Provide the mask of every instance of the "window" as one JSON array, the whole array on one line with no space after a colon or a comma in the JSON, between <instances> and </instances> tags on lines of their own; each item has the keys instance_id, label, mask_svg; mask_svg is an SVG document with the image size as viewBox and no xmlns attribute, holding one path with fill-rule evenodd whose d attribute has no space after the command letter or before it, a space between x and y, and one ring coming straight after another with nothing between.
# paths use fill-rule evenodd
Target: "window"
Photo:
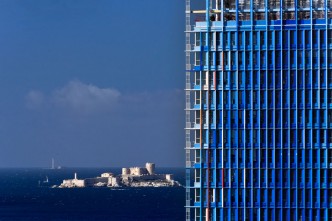
<instances>
[{"instance_id":1,"label":"window","mask_svg":"<svg viewBox=\"0 0 332 221\"><path fill-rule=\"evenodd\" d=\"M200 104L200 91L195 91L195 103L196 105Z\"/></svg>"},{"instance_id":2,"label":"window","mask_svg":"<svg viewBox=\"0 0 332 221\"><path fill-rule=\"evenodd\" d=\"M265 92L261 91L260 94L260 102L261 108L265 106Z\"/></svg>"},{"instance_id":3,"label":"window","mask_svg":"<svg viewBox=\"0 0 332 221\"><path fill-rule=\"evenodd\" d=\"M280 133L280 129L278 129L277 131L276 129L275 136L275 142L278 144L276 145L280 145L280 136L281 138Z\"/></svg>"},{"instance_id":4,"label":"window","mask_svg":"<svg viewBox=\"0 0 332 221\"><path fill-rule=\"evenodd\" d=\"M319 72L320 78L320 82L321 86L325 86L326 84L326 79L325 81L326 75L326 71L321 71Z\"/></svg>"},{"instance_id":5,"label":"window","mask_svg":"<svg viewBox=\"0 0 332 221\"><path fill-rule=\"evenodd\" d=\"M276 88L280 88L281 86L281 72L279 71L275 71L275 78Z\"/></svg>"},{"instance_id":6,"label":"window","mask_svg":"<svg viewBox=\"0 0 332 221\"><path fill-rule=\"evenodd\" d=\"M320 112L320 123L323 124L325 123L325 111L323 110L318 111Z\"/></svg>"},{"instance_id":7,"label":"window","mask_svg":"<svg viewBox=\"0 0 332 221\"><path fill-rule=\"evenodd\" d=\"M265 57L266 53L265 51L261 51L260 54L260 64L261 66L265 66L266 64L266 55Z\"/></svg>"},{"instance_id":8,"label":"window","mask_svg":"<svg viewBox=\"0 0 332 221\"><path fill-rule=\"evenodd\" d=\"M233 51L229 53L231 53L231 63L232 67L234 65L236 65L236 52Z\"/></svg>"},{"instance_id":9,"label":"window","mask_svg":"<svg viewBox=\"0 0 332 221\"><path fill-rule=\"evenodd\" d=\"M327 40L328 44L332 44L332 30L327 30L328 32L328 39Z\"/></svg>"},{"instance_id":10,"label":"window","mask_svg":"<svg viewBox=\"0 0 332 221\"><path fill-rule=\"evenodd\" d=\"M260 80L260 76L258 71L253 71L253 80L252 78L253 82L253 86L254 84L255 88L259 88L259 82L260 84L259 78Z\"/></svg>"},{"instance_id":11,"label":"window","mask_svg":"<svg viewBox=\"0 0 332 221\"><path fill-rule=\"evenodd\" d=\"M214 65L214 53L213 52L209 52L209 65L212 66Z\"/></svg>"},{"instance_id":12,"label":"window","mask_svg":"<svg viewBox=\"0 0 332 221\"><path fill-rule=\"evenodd\" d=\"M239 65L244 65L243 58L244 51L243 53L243 51L239 51L238 56Z\"/></svg>"},{"instance_id":13,"label":"window","mask_svg":"<svg viewBox=\"0 0 332 221\"><path fill-rule=\"evenodd\" d=\"M218 86L222 88L223 84L221 76L221 72L216 72L217 74L216 78L217 82L215 82L219 85Z\"/></svg>"},{"instance_id":14,"label":"window","mask_svg":"<svg viewBox=\"0 0 332 221\"><path fill-rule=\"evenodd\" d=\"M244 142L243 137L243 130L239 130L238 137L240 146L241 144L242 146Z\"/></svg>"},{"instance_id":15,"label":"window","mask_svg":"<svg viewBox=\"0 0 332 221\"><path fill-rule=\"evenodd\" d=\"M328 60L328 64L331 65L332 63L332 50L328 50L328 56L327 54ZM332 44L332 43L331 42L331 44ZM329 71L330 73L330 70ZM330 80L330 82L331 82L331 81Z\"/></svg>"},{"instance_id":16,"label":"window","mask_svg":"<svg viewBox=\"0 0 332 221\"><path fill-rule=\"evenodd\" d=\"M265 165L267 160L266 155L266 149L260 149L260 160L261 166Z\"/></svg>"},{"instance_id":17,"label":"window","mask_svg":"<svg viewBox=\"0 0 332 221\"><path fill-rule=\"evenodd\" d=\"M290 53L290 64L291 66L295 66L296 64L296 60L297 56L296 55L296 51L295 50L291 50Z\"/></svg>"},{"instance_id":18,"label":"window","mask_svg":"<svg viewBox=\"0 0 332 221\"><path fill-rule=\"evenodd\" d=\"M325 61L326 59L325 52L326 51L322 50L320 52L320 64L323 68L326 64ZM324 71L320 71L323 73L324 73Z\"/></svg>"},{"instance_id":19,"label":"window","mask_svg":"<svg viewBox=\"0 0 332 221\"><path fill-rule=\"evenodd\" d=\"M310 46L310 42L311 40L310 35L310 31L309 30L305 30L305 42L307 46Z\"/></svg>"},{"instance_id":20,"label":"window","mask_svg":"<svg viewBox=\"0 0 332 221\"><path fill-rule=\"evenodd\" d=\"M201 41L200 34L202 33L196 32L195 35L195 46L200 46L200 39Z\"/></svg>"},{"instance_id":21,"label":"window","mask_svg":"<svg viewBox=\"0 0 332 221\"><path fill-rule=\"evenodd\" d=\"M242 40L243 36L243 32L238 32L238 38L239 46L242 47L243 47L243 38Z\"/></svg>"},{"instance_id":22,"label":"window","mask_svg":"<svg viewBox=\"0 0 332 221\"><path fill-rule=\"evenodd\" d=\"M268 160L269 166L272 166L274 157L273 154L274 150L273 152L273 149L268 149Z\"/></svg>"},{"instance_id":23,"label":"window","mask_svg":"<svg viewBox=\"0 0 332 221\"><path fill-rule=\"evenodd\" d=\"M229 65L229 53L231 52L226 52L223 54L224 64L225 66Z\"/></svg>"},{"instance_id":24,"label":"window","mask_svg":"<svg viewBox=\"0 0 332 221\"><path fill-rule=\"evenodd\" d=\"M311 76L310 71L305 71L305 75L306 87L310 87L311 85Z\"/></svg>"},{"instance_id":25,"label":"window","mask_svg":"<svg viewBox=\"0 0 332 221\"><path fill-rule=\"evenodd\" d=\"M273 120L273 111L272 110L268 110L268 119L269 127L271 127L274 121Z\"/></svg>"},{"instance_id":26,"label":"window","mask_svg":"<svg viewBox=\"0 0 332 221\"><path fill-rule=\"evenodd\" d=\"M298 130L297 139L298 137L298 143L301 147L303 144L303 139L302 132L303 134L302 130ZM299 155L299 162L302 162L302 160Z\"/></svg>"},{"instance_id":27,"label":"window","mask_svg":"<svg viewBox=\"0 0 332 221\"><path fill-rule=\"evenodd\" d=\"M284 71L283 74L282 81L282 85L284 89L287 88L288 88L288 72Z\"/></svg>"},{"instance_id":28,"label":"window","mask_svg":"<svg viewBox=\"0 0 332 221\"><path fill-rule=\"evenodd\" d=\"M220 46L220 32L216 32L216 45L219 46Z\"/></svg>"},{"instance_id":29,"label":"window","mask_svg":"<svg viewBox=\"0 0 332 221\"><path fill-rule=\"evenodd\" d=\"M274 80L273 82L274 77L273 76L273 72L269 72L267 73L268 75L268 84L269 88L273 88L273 86ZM272 96L272 93L269 93L269 96L271 94Z\"/></svg>"},{"instance_id":30,"label":"window","mask_svg":"<svg viewBox=\"0 0 332 221\"><path fill-rule=\"evenodd\" d=\"M303 150L298 150L297 154L298 160L298 161L300 164L303 163ZM299 182L302 182L302 173L299 169L299 176L298 174L299 178Z\"/></svg>"},{"instance_id":31,"label":"window","mask_svg":"<svg viewBox=\"0 0 332 221\"><path fill-rule=\"evenodd\" d=\"M302 71L298 71L297 74L297 80L298 86L299 88L303 88L303 75Z\"/></svg>"},{"instance_id":32,"label":"window","mask_svg":"<svg viewBox=\"0 0 332 221\"><path fill-rule=\"evenodd\" d=\"M290 93L290 103L291 107L295 107L296 105L295 101L296 103L296 94L295 90L291 90Z\"/></svg>"},{"instance_id":33,"label":"window","mask_svg":"<svg viewBox=\"0 0 332 221\"><path fill-rule=\"evenodd\" d=\"M198 66L200 65L200 52L196 52L195 55L195 65Z\"/></svg>"},{"instance_id":34,"label":"window","mask_svg":"<svg viewBox=\"0 0 332 221\"><path fill-rule=\"evenodd\" d=\"M231 91L231 101L232 105L236 105L237 102L235 101L237 100L236 97L237 99L235 91ZM235 120L235 115L234 118Z\"/></svg>"},{"instance_id":35,"label":"window","mask_svg":"<svg viewBox=\"0 0 332 221\"><path fill-rule=\"evenodd\" d=\"M228 150L225 150L224 153L223 157L223 161L224 167L228 161L229 163L228 154ZM224 178L228 178L229 177L224 175ZM229 170L224 170L227 171Z\"/></svg>"},{"instance_id":36,"label":"window","mask_svg":"<svg viewBox=\"0 0 332 221\"><path fill-rule=\"evenodd\" d=\"M301 50L300 49L297 53L297 61L299 66L302 66L303 64L303 51Z\"/></svg>"},{"instance_id":37,"label":"window","mask_svg":"<svg viewBox=\"0 0 332 221\"><path fill-rule=\"evenodd\" d=\"M195 143L200 143L200 130L196 130L195 133Z\"/></svg>"},{"instance_id":38,"label":"window","mask_svg":"<svg viewBox=\"0 0 332 221\"><path fill-rule=\"evenodd\" d=\"M203 105L207 104L206 94L205 90L204 92L203 90L201 96L202 94L201 98L202 102Z\"/></svg>"},{"instance_id":39,"label":"window","mask_svg":"<svg viewBox=\"0 0 332 221\"><path fill-rule=\"evenodd\" d=\"M258 65L257 52L258 51L254 51L253 54L253 65L256 66Z\"/></svg>"},{"instance_id":40,"label":"window","mask_svg":"<svg viewBox=\"0 0 332 221\"><path fill-rule=\"evenodd\" d=\"M223 35L223 39L224 45L225 47L229 47L228 33L229 32L224 32Z\"/></svg>"},{"instance_id":41,"label":"window","mask_svg":"<svg viewBox=\"0 0 332 221\"><path fill-rule=\"evenodd\" d=\"M280 31L275 31L275 41L276 47L280 47Z\"/></svg>"},{"instance_id":42,"label":"window","mask_svg":"<svg viewBox=\"0 0 332 221\"><path fill-rule=\"evenodd\" d=\"M266 143L265 141L266 135L266 130L261 130L260 135L260 141L261 145L264 145L265 147Z\"/></svg>"},{"instance_id":43,"label":"window","mask_svg":"<svg viewBox=\"0 0 332 221\"><path fill-rule=\"evenodd\" d=\"M269 65L273 64L273 55L272 51L269 51L268 53Z\"/></svg>"},{"instance_id":44,"label":"window","mask_svg":"<svg viewBox=\"0 0 332 221\"><path fill-rule=\"evenodd\" d=\"M207 33L203 32L201 34L201 44L202 46L206 46L207 45L206 38L206 34Z\"/></svg>"},{"instance_id":45,"label":"window","mask_svg":"<svg viewBox=\"0 0 332 221\"><path fill-rule=\"evenodd\" d=\"M200 112L201 111L197 110L195 112L195 122L196 124L200 124Z\"/></svg>"},{"instance_id":46,"label":"window","mask_svg":"<svg viewBox=\"0 0 332 221\"><path fill-rule=\"evenodd\" d=\"M259 76L261 89L262 88L266 87L265 86L266 76L266 72L264 71L260 71L260 76Z\"/></svg>"},{"instance_id":47,"label":"window","mask_svg":"<svg viewBox=\"0 0 332 221\"><path fill-rule=\"evenodd\" d=\"M247 67L249 65L251 65L251 53L250 52L246 52L245 54L246 58L246 63Z\"/></svg>"},{"instance_id":48,"label":"window","mask_svg":"<svg viewBox=\"0 0 332 221\"><path fill-rule=\"evenodd\" d=\"M249 130L247 130L245 131L246 135L245 133L246 138L245 136L246 140L246 143L250 145L251 141L250 138L250 134L251 134ZM249 157L249 156L248 155L248 157Z\"/></svg>"},{"instance_id":49,"label":"window","mask_svg":"<svg viewBox=\"0 0 332 221\"><path fill-rule=\"evenodd\" d=\"M221 53L220 52L216 52L216 63L215 64L216 66L221 65Z\"/></svg>"},{"instance_id":50,"label":"window","mask_svg":"<svg viewBox=\"0 0 332 221\"><path fill-rule=\"evenodd\" d=\"M269 46L272 46L273 44L273 33L274 32L270 31L268 33L268 42Z\"/></svg>"},{"instance_id":51,"label":"window","mask_svg":"<svg viewBox=\"0 0 332 221\"><path fill-rule=\"evenodd\" d=\"M317 89L313 89L315 90L312 90L312 101L315 105L316 104L318 103L317 94Z\"/></svg>"},{"instance_id":52,"label":"window","mask_svg":"<svg viewBox=\"0 0 332 221\"><path fill-rule=\"evenodd\" d=\"M239 91L238 99L239 103L239 105L243 107L244 103L243 95L244 95L243 91Z\"/></svg>"},{"instance_id":53,"label":"window","mask_svg":"<svg viewBox=\"0 0 332 221\"><path fill-rule=\"evenodd\" d=\"M332 70L328 70L327 74L328 76L328 80L327 78L328 82L328 83L331 87L332 83ZM331 55L332 57L332 52ZM332 63L332 60L331 61Z\"/></svg>"},{"instance_id":54,"label":"window","mask_svg":"<svg viewBox=\"0 0 332 221\"><path fill-rule=\"evenodd\" d=\"M259 118L258 115L258 111L257 110L253 110L252 113L253 122L256 126L258 123ZM257 133L253 135L256 136L257 136L257 134ZM256 132L258 131L254 130L254 132ZM254 93L255 95L255 92Z\"/></svg>"},{"instance_id":55,"label":"window","mask_svg":"<svg viewBox=\"0 0 332 221\"><path fill-rule=\"evenodd\" d=\"M273 137L274 133L272 129L269 129L268 131L267 142L269 146L273 146Z\"/></svg>"},{"instance_id":56,"label":"window","mask_svg":"<svg viewBox=\"0 0 332 221\"><path fill-rule=\"evenodd\" d=\"M291 109L290 112L290 122L291 124L295 124L296 123L295 120L295 110Z\"/></svg>"},{"instance_id":57,"label":"window","mask_svg":"<svg viewBox=\"0 0 332 221\"><path fill-rule=\"evenodd\" d=\"M316 47L318 44L318 38L319 40L318 36L318 32L316 30L312 30L312 42Z\"/></svg>"},{"instance_id":58,"label":"window","mask_svg":"<svg viewBox=\"0 0 332 221\"><path fill-rule=\"evenodd\" d=\"M288 66L288 61L289 53L285 50L283 50L282 58L283 60L283 66Z\"/></svg>"},{"instance_id":59,"label":"window","mask_svg":"<svg viewBox=\"0 0 332 221\"><path fill-rule=\"evenodd\" d=\"M321 129L320 131L319 140L320 138L319 142L321 143L325 143L325 130ZM323 157L322 158L323 160Z\"/></svg>"},{"instance_id":60,"label":"window","mask_svg":"<svg viewBox=\"0 0 332 221\"><path fill-rule=\"evenodd\" d=\"M200 72L195 72L195 85L200 85Z\"/></svg>"},{"instance_id":61,"label":"window","mask_svg":"<svg viewBox=\"0 0 332 221\"><path fill-rule=\"evenodd\" d=\"M206 52L202 52L202 60L200 65L206 65L207 63L206 56Z\"/></svg>"},{"instance_id":62,"label":"window","mask_svg":"<svg viewBox=\"0 0 332 221\"><path fill-rule=\"evenodd\" d=\"M277 107L281 107L281 100L280 96L281 92L280 90L276 90L275 94L276 98L275 99L276 105Z\"/></svg>"},{"instance_id":63,"label":"window","mask_svg":"<svg viewBox=\"0 0 332 221\"><path fill-rule=\"evenodd\" d=\"M318 59L319 57L318 50L314 50L312 51L313 61L313 65L318 65Z\"/></svg>"},{"instance_id":64,"label":"window","mask_svg":"<svg viewBox=\"0 0 332 221\"><path fill-rule=\"evenodd\" d=\"M281 64L281 51L279 50L278 49L275 53L275 64L278 66L282 65Z\"/></svg>"},{"instance_id":65,"label":"window","mask_svg":"<svg viewBox=\"0 0 332 221\"><path fill-rule=\"evenodd\" d=\"M251 81L250 72L248 71L246 71L246 76L245 77L246 79L245 80L247 88L249 86L251 86Z\"/></svg>"},{"instance_id":66,"label":"window","mask_svg":"<svg viewBox=\"0 0 332 221\"><path fill-rule=\"evenodd\" d=\"M303 124L303 110L298 110L298 114L297 121L298 119L298 124Z\"/></svg>"},{"instance_id":67,"label":"window","mask_svg":"<svg viewBox=\"0 0 332 221\"><path fill-rule=\"evenodd\" d=\"M248 32L245 32L245 38L246 44L245 42L246 46L251 46L250 37L250 32L246 31Z\"/></svg>"},{"instance_id":68,"label":"window","mask_svg":"<svg viewBox=\"0 0 332 221\"><path fill-rule=\"evenodd\" d=\"M283 34L282 39L283 43L282 41L284 48L288 48L288 31L284 31Z\"/></svg>"},{"instance_id":69,"label":"window","mask_svg":"<svg viewBox=\"0 0 332 221\"><path fill-rule=\"evenodd\" d=\"M310 110L305 110L305 119L307 124L310 123Z\"/></svg>"},{"instance_id":70,"label":"window","mask_svg":"<svg viewBox=\"0 0 332 221\"><path fill-rule=\"evenodd\" d=\"M198 189L195 189L195 202L200 202L200 189L196 188ZM195 180L197 181L195 182L201 182L199 181ZM200 170L195 170L198 171ZM197 175L196 178L198 177Z\"/></svg>"},{"instance_id":71,"label":"window","mask_svg":"<svg viewBox=\"0 0 332 221\"><path fill-rule=\"evenodd\" d=\"M289 139L288 141L289 133L288 135L289 131L287 130L282 130L282 136L283 144L286 148L288 145L288 143ZM287 125L287 122L286 123Z\"/></svg>"},{"instance_id":72,"label":"window","mask_svg":"<svg viewBox=\"0 0 332 221\"><path fill-rule=\"evenodd\" d=\"M251 103L251 92L247 91L245 94L246 98L246 105L249 107ZM247 111L248 115L250 111Z\"/></svg>"},{"instance_id":73,"label":"window","mask_svg":"<svg viewBox=\"0 0 332 221\"><path fill-rule=\"evenodd\" d=\"M303 31L299 30L297 30L297 45L301 47L303 47Z\"/></svg>"},{"instance_id":74,"label":"window","mask_svg":"<svg viewBox=\"0 0 332 221\"><path fill-rule=\"evenodd\" d=\"M223 77L223 81L225 86L229 86L228 73L229 72L224 72Z\"/></svg>"},{"instance_id":75,"label":"window","mask_svg":"<svg viewBox=\"0 0 332 221\"><path fill-rule=\"evenodd\" d=\"M291 47L296 45L295 31L292 30L289 32L290 36L290 41Z\"/></svg>"},{"instance_id":76,"label":"window","mask_svg":"<svg viewBox=\"0 0 332 221\"><path fill-rule=\"evenodd\" d=\"M256 46L257 44L257 32L255 31L253 31L252 35L253 41L253 45Z\"/></svg>"},{"instance_id":77,"label":"window","mask_svg":"<svg viewBox=\"0 0 332 221\"><path fill-rule=\"evenodd\" d=\"M231 160L232 164L236 164L237 153L237 149L231 149ZM232 131L232 143L234 139L234 143L235 141L235 136L234 132L235 133L233 129ZM236 170L232 170L232 181L236 178L235 177L234 175L236 174L233 174L235 171Z\"/></svg>"},{"instance_id":78,"label":"window","mask_svg":"<svg viewBox=\"0 0 332 221\"><path fill-rule=\"evenodd\" d=\"M231 41L231 45L234 46L236 45L235 36L235 32L230 32Z\"/></svg>"}]
</instances>

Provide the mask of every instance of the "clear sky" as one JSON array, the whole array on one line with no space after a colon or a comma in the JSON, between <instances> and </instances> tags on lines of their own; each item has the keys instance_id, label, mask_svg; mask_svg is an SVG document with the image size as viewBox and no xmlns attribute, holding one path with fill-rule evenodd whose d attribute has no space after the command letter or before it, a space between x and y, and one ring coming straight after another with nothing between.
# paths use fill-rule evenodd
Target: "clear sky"
<instances>
[{"instance_id":1,"label":"clear sky","mask_svg":"<svg viewBox=\"0 0 332 221\"><path fill-rule=\"evenodd\" d=\"M184 66L184 0L0 0L0 167L45 167L50 166L52 156L62 166L111 167L141 165L149 160L160 166L184 166Z\"/></svg>"}]
</instances>

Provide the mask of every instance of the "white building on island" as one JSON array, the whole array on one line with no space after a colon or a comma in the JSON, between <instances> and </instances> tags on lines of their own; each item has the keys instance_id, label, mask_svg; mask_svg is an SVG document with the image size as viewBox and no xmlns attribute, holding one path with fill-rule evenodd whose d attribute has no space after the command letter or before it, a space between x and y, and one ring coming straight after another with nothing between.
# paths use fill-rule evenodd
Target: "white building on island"
<instances>
[{"instance_id":1,"label":"white building on island","mask_svg":"<svg viewBox=\"0 0 332 221\"><path fill-rule=\"evenodd\" d=\"M75 173L74 179L63 180L63 183L58 187L63 188L86 187L118 187L122 186L135 187L152 187L181 186L178 182L173 180L173 174L155 174L155 163L146 163L145 167L140 167L122 168L122 174L115 176L113 173L109 172L102 173L100 177L81 179L82 180L77 179L77 174Z\"/></svg>"}]
</instances>

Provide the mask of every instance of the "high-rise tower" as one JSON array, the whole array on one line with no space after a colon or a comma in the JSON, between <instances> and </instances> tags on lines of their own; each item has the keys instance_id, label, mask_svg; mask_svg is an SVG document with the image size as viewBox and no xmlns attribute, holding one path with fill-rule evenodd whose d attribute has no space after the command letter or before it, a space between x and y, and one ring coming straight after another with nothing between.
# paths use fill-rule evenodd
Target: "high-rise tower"
<instances>
[{"instance_id":1,"label":"high-rise tower","mask_svg":"<svg viewBox=\"0 0 332 221\"><path fill-rule=\"evenodd\" d=\"M186 0L186 163L187 188L186 197L186 221L245 220L254 221L258 220L269 221L289 220L294 221L332 221L332 20L332 0Z\"/></svg>"}]
</instances>

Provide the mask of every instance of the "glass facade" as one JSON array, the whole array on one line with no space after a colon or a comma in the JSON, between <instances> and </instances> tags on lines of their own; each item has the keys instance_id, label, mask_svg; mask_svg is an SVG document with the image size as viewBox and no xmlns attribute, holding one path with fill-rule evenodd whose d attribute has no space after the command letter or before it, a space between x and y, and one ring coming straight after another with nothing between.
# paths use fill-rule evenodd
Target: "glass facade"
<instances>
[{"instance_id":1,"label":"glass facade","mask_svg":"<svg viewBox=\"0 0 332 221\"><path fill-rule=\"evenodd\" d=\"M251 220L277 221L282 220L314 221L323 220L332 221L332 25L332 1L322 0L287 0L283 1L255 0L204 1L204 7L192 11L194 1L186 0L187 25L186 44L187 73L186 78L186 162L187 190L186 194L187 220L203 221L226 220L224 221Z\"/></svg>"}]
</instances>

